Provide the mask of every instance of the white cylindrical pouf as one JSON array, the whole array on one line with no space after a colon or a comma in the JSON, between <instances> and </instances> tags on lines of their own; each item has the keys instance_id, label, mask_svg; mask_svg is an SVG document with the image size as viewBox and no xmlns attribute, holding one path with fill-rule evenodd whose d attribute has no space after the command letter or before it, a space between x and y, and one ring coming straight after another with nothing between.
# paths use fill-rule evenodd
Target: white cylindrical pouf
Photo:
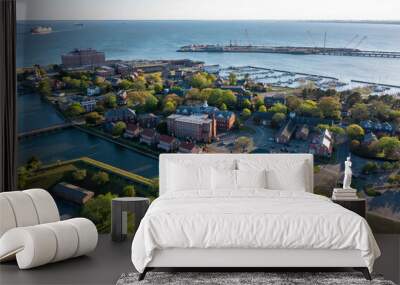
<instances>
[{"instance_id":1,"label":"white cylindrical pouf","mask_svg":"<svg viewBox=\"0 0 400 285\"><path fill-rule=\"evenodd\" d=\"M40 224L55 222L60 220L58 209L56 204L54 200L47 190L40 189L29 189L22 192L27 195L31 198L36 209L37 215L38 215L39 223Z\"/></svg>"},{"instance_id":2,"label":"white cylindrical pouf","mask_svg":"<svg viewBox=\"0 0 400 285\"><path fill-rule=\"evenodd\" d=\"M78 249L78 235L75 229L71 224L64 221L60 221L62 222L57 222L45 224L41 225L50 229L54 232L56 237L57 247L56 254L51 262L55 262L70 258L74 256Z\"/></svg>"},{"instance_id":3,"label":"white cylindrical pouf","mask_svg":"<svg viewBox=\"0 0 400 285\"><path fill-rule=\"evenodd\" d=\"M11 229L16 227L16 222L13 210L10 203L7 198L6 198L1 195L0 196L0 238L6 232Z\"/></svg>"},{"instance_id":4,"label":"white cylindrical pouf","mask_svg":"<svg viewBox=\"0 0 400 285\"><path fill-rule=\"evenodd\" d=\"M74 256L75 257L85 254L92 251L96 248L98 239L98 235L96 227L90 220L83 218L72 218L74 219L65 220L64 222L68 223L75 227L78 234L79 243L78 245L78 249Z\"/></svg>"},{"instance_id":5,"label":"white cylindrical pouf","mask_svg":"<svg viewBox=\"0 0 400 285\"><path fill-rule=\"evenodd\" d=\"M35 225L39 223L37 214L36 209L30 196L26 194L21 191L14 191L10 192L4 192L0 194L6 198L9 202L13 210L15 217L17 227L22 227Z\"/></svg>"},{"instance_id":6,"label":"white cylindrical pouf","mask_svg":"<svg viewBox=\"0 0 400 285\"><path fill-rule=\"evenodd\" d=\"M56 237L53 231L49 228L38 225L35 226L16 228L10 230L4 234L0 240L1 242L0 252L4 254L16 254L16 259L20 269L27 269L39 266L51 262L56 255L57 245Z\"/></svg>"}]
</instances>

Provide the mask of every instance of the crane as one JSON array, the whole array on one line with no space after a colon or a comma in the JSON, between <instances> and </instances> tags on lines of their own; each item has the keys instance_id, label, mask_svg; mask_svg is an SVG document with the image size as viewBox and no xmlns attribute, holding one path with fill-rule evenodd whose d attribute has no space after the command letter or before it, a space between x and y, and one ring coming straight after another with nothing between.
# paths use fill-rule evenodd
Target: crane
<instances>
[{"instance_id":1,"label":"crane","mask_svg":"<svg viewBox=\"0 0 400 285\"><path fill-rule=\"evenodd\" d=\"M367 36L363 36L359 42L355 45L354 49L357 49L361 44L361 43L367 39Z\"/></svg>"},{"instance_id":2,"label":"crane","mask_svg":"<svg viewBox=\"0 0 400 285\"><path fill-rule=\"evenodd\" d=\"M317 46L314 41L312 37L311 33L308 29L307 34L310 40L314 47L316 47Z\"/></svg>"},{"instance_id":3,"label":"crane","mask_svg":"<svg viewBox=\"0 0 400 285\"><path fill-rule=\"evenodd\" d=\"M345 48L348 48L359 36L357 33L356 35L352 37L350 41L345 45Z\"/></svg>"},{"instance_id":4,"label":"crane","mask_svg":"<svg viewBox=\"0 0 400 285\"><path fill-rule=\"evenodd\" d=\"M245 29L245 33L246 39L248 43L249 46L251 46L251 43L249 38L249 34L247 29Z\"/></svg>"}]
</instances>

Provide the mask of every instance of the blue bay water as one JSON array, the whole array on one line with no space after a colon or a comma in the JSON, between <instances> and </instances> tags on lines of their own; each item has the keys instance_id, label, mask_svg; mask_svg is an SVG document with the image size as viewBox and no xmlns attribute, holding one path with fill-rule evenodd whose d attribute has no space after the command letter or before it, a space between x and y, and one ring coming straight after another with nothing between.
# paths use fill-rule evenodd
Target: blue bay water
<instances>
[{"instance_id":1,"label":"blue bay water","mask_svg":"<svg viewBox=\"0 0 400 285\"><path fill-rule=\"evenodd\" d=\"M173 59L186 58L203 61L207 64L219 64L225 67L231 66L250 65L331 76L347 81L352 79L400 85L400 59L360 58L353 57L284 55L274 54L244 54L176 53L180 46L191 44L226 44L230 43L279 46L323 46L324 35L326 31L328 47L345 47L354 36L358 35L350 47L355 47L362 37L367 37L358 47L363 50L400 51L400 25L347 23L281 21L83 21L83 27L76 26L73 21L31 21L17 23L17 67L60 63L62 54L70 51L75 48L93 48L105 52L107 59ZM49 163L86 156L147 177L153 177L158 175L157 161L109 142L74 129L69 129L20 141L18 155L19 166L24 164L28 158L34 155L39 157L44 163ZM19 131L26 131L56 124L64 121L51 106L35 95L24 95L18 97L19 119ZM372 208L390 206L394 212L398 212L399 192L395 197L389 193L369 202ZM29 33L30 28L40 25L51 25L54 33L34 36Z\"/></svg>"},{"instance_id":2,"label":"blue bay water","mask_svg":"<svg viewBox=\"0 0 400 285\"><path fill-rule=\"evenodd\" d=\"M176 50L183 45L199 43L213 43L226 44L230 41L243 44L294 45L298 46L323 45L324 32L327 32L327 46L341 47L346 45L354 36L359 35L352 46L360 40L365 34L368 38L359 46L363 49L375 50L400 51L400 25L328 23L271 21L83 21L83 28L70 21L30 21L18 22L17 49L17 66L44 65L60 62L60 55L76 48L94 48L105 52L108 59L165 59L188 58L204 61L208 64L220 64L224 66L252 65L325 75L348 79L366 80L400 85L400 60L390 59L319 56L304 56L269 54L241 54L177 53ZM36 155L46 163L87 155L130 171L136 171L140 174L152 176L156 174L157 162L131 151L74 130L69 130L21 141L19 151L19 164L24 163L31 155ZM34 95L26 95L18 97L19 117L19 131L26 131L59 123L63 120L51 106ZM31 28L40 25L51 25L54 33L34 36L28 32Z\"/></svg>"},{"instance_id":3,"label":"blue bay water","mask_svg":"<svg viewBox=\"0 0 400 285\"><path fill-rule=\"evenodd\" d=\"M254 44L304 46L323 46L325 31L327 35L326 47L345 47L355 35L359 35L349 47L355 47L362 37L367 37L358 47L365 50L400 51L400 25L388 24L345 23L290 21L83 21L83 27L76 26L74 21L29 21L18 23L17 52L17 66L29 66L35 64L43 64L60 63L60 55L76 48L94 48L105 52L107 59L169 59L186 58L204 61L208 64L218 64L225 66L251 65L338 77L342 80L348 81L352 79L400 85L400 59L363 58L328 56L312 56L265 54L242 54L176 53L179 46L198 43L227 44L231 41L241 44ZM49 25L53 27L54 33L42 35L31 35L28 29L38 25Z\"/></svg>"}]
</instances>

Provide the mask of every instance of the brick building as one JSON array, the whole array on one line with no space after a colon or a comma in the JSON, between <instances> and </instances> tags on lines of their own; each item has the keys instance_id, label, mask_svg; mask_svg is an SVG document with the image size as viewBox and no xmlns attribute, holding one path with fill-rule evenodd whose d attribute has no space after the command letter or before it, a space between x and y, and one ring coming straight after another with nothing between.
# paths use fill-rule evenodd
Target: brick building
<instances>
[{"instance_id":1,"label":"brick building","mask_svg":"<svg viewBox=\"0 0 400 285\"><path fill-rule=\"evenodd\" d=\"M105 63L105 54L104 52L100 52L93 49L76 49L74 50L61 56L62 62L63 65L68 68L73 67L86 66L88 65L97 66L101 65Z\"/></svg>"},{"instance_id":2,"label":"brick building","mask_svg":"<svg viewBox=\"0 0 400 285\"><path fill-rule=\"evenodd\" d=\"M207 114L201 115L190 115L188 116L184 115L174 114L167 117L167 122L168 130L169 134L182 138L189 138L198 141L206 142L210 142L216 136L216 132L217 126L215 118L209 118Z\"/></svg>"}]
</instances>

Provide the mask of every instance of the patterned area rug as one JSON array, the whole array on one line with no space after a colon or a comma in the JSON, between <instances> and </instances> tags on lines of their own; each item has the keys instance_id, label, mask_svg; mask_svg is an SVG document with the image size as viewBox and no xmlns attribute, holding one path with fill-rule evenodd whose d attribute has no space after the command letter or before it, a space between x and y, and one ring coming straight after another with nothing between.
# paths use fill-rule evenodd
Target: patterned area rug
<instances>
[{"instance_id":1,"label":"patterned area rug","mask_svg":"<svg viewBox=\"0 0 400 285\"><path fill-rule=\"evenodd\" d=\"M272 285L296 285L301 284L314 285L356 285L360 284L377 285L396 285L392 281L384 280L381 276L373 275L373 281L366 280L360 272L320 272L316 273L308 272L281 272L277 273L273 272L208 272L148 272L144 280L138 281L139 273L133 273L123 274L117 282L117 285L139 285L154 284L161 285L165 284L176 285L194 284L231 285L261 284Z\"/></svg>"}]
</instances>

